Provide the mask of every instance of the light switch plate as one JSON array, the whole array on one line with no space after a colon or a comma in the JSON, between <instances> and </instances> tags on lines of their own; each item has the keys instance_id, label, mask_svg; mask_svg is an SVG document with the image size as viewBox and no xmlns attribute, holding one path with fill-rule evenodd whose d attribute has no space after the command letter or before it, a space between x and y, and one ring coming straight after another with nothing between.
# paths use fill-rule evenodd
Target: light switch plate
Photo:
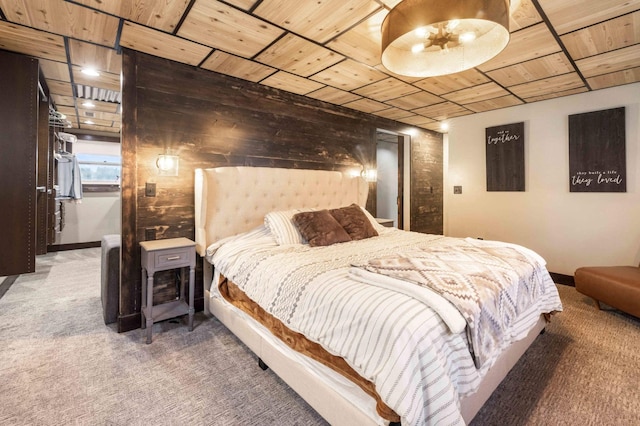
<instances>
[{"instance_id":1,"label":"light switch plate","mask_svg":"<svg viewBox=\"0 0 640 426\"><path fill-rule=\"evenodd\" d=\"M155 197L156 195L156 183L147 182L145 186L145 196L148 197Z\"/></svg>"},{"instance_id":2,"label":"light switch plate","mask_svg":"<svg viewBox=\"0 0 640 426\"><path fill-rule=\"evenodd\" d=\"M145 241L149 241L156 240L156 229L154 228L145 228Z\"/></svg>"},{"instance_id":3,"label":"light switch plate","mask_svg":"<svg viewBox=\"0 0 640 426\"><path fill-rule=\"evenodd\" d=\"M454 190L453 193L456 194L462 194L462 186L454 186L453 189Z\"/></svg>"}]
</instances>

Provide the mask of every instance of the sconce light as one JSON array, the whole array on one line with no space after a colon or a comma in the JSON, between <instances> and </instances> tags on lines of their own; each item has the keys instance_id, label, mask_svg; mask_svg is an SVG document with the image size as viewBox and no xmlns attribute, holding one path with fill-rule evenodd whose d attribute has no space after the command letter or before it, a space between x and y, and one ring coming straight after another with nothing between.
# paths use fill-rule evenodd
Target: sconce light
<instances>
[{"instance_id":1,"label":"sconce light","mask_svg":"<svg viewBox=\"0 0 640 426\"><path fill-rule=\"evenodd\" d=\"M365 181L370 182L376 182L377 180L377 170L373 169L363 169L361 173L361 177L365 179Z\"/></svg>"},{"instance_id":2,"label":"sconce light","mask_svg":"<svg viewBox=\"0 0 640 426\"><path fill-rule=\"evenodd\" d=\"M163 176L178 176L179 156L175 155L166 154L162 154L157 156L156 165L158 169L158 175Z\"/></svg>"}]
</instances>

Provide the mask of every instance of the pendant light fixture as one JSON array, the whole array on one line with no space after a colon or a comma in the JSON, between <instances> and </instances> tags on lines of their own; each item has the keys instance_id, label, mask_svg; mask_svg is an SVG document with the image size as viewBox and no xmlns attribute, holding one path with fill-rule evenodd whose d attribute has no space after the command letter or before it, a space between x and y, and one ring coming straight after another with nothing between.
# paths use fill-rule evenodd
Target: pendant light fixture
<instances>
[{"instance_id":1,"label":"pendant light fixture","mask_svg":"<svg viewBox=\"0 0 640 426\"><path fill-rule=\"evenodd\" d=\"M382 63L389 71L401 75L415 77L427 77L451 74L475 67L494 57L506 47L510 37L509 28L510 4L509 0L404 0L392 9L382 23Z\"/></svg>"}]
</instances>

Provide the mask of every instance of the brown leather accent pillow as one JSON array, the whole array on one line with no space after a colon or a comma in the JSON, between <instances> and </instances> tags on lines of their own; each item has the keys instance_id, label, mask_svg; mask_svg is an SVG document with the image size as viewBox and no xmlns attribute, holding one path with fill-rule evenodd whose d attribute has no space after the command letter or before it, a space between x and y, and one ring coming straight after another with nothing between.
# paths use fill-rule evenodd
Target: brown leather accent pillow
<instances>
[{"instance_id":1,"label":"brown leather accent pillow","mask_svg":"<svg viewBox=\"0 0 640 426\"><path fill-rule=\"evenodd\" d=\"M302 212L294 215L292 219L302 236L308 241L309 245L313 247L320 246L326 246L338 243L352 241L349 235L329 212L328 210L320 210L318 211Z\"/></svg>"},{"instance_id":2,"label":"brown leather accent pillow","mask_svg":"<svg viewBox=\"0 0 640 426\"><path fill-rule=\"evenodd\" d=\"M359 240L368 238L378 236L377 232L373 227L369 219L357 204L353 204L349 206L330 210L329 212L345 230L349 235L352 240Z\"/></svg>"}]
</instances>

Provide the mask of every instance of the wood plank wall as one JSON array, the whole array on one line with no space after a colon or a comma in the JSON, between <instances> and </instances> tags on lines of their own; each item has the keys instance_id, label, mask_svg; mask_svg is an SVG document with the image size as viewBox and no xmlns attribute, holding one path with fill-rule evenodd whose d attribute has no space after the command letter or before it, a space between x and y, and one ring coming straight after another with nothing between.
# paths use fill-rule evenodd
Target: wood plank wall
<instances>
[{"instance_id":1,"label":"wood plank wall","mask_svg":"<svg viewBox=\"0 0 640 426\"><path fill-rule=\"evenodd\" d=\"M375 167L375 136L377 128L406 133L409 129L413 129L412 144L412 229L417 231L442 233L442 135L379 117L336 106L323 102L130 50L123 49L122 184L122 254L119 332L139 327L141 287L139 242L144 241L147 229L155 230L157 238L194 237L194 172L195 168L242 165L332 170L359 168L363 165ZM179 177L158 176L155 161L166 150L180 156ZM203 305L201 261L198 265L195 299L198 307ZM158 302L171 298L173 290L169 279L165 290L159 289L154 295ZM145 197L145 186L147 182L156 184L156 197ZM375 184L367 207L375 214Z\"/></svg>"}]
</instances>

